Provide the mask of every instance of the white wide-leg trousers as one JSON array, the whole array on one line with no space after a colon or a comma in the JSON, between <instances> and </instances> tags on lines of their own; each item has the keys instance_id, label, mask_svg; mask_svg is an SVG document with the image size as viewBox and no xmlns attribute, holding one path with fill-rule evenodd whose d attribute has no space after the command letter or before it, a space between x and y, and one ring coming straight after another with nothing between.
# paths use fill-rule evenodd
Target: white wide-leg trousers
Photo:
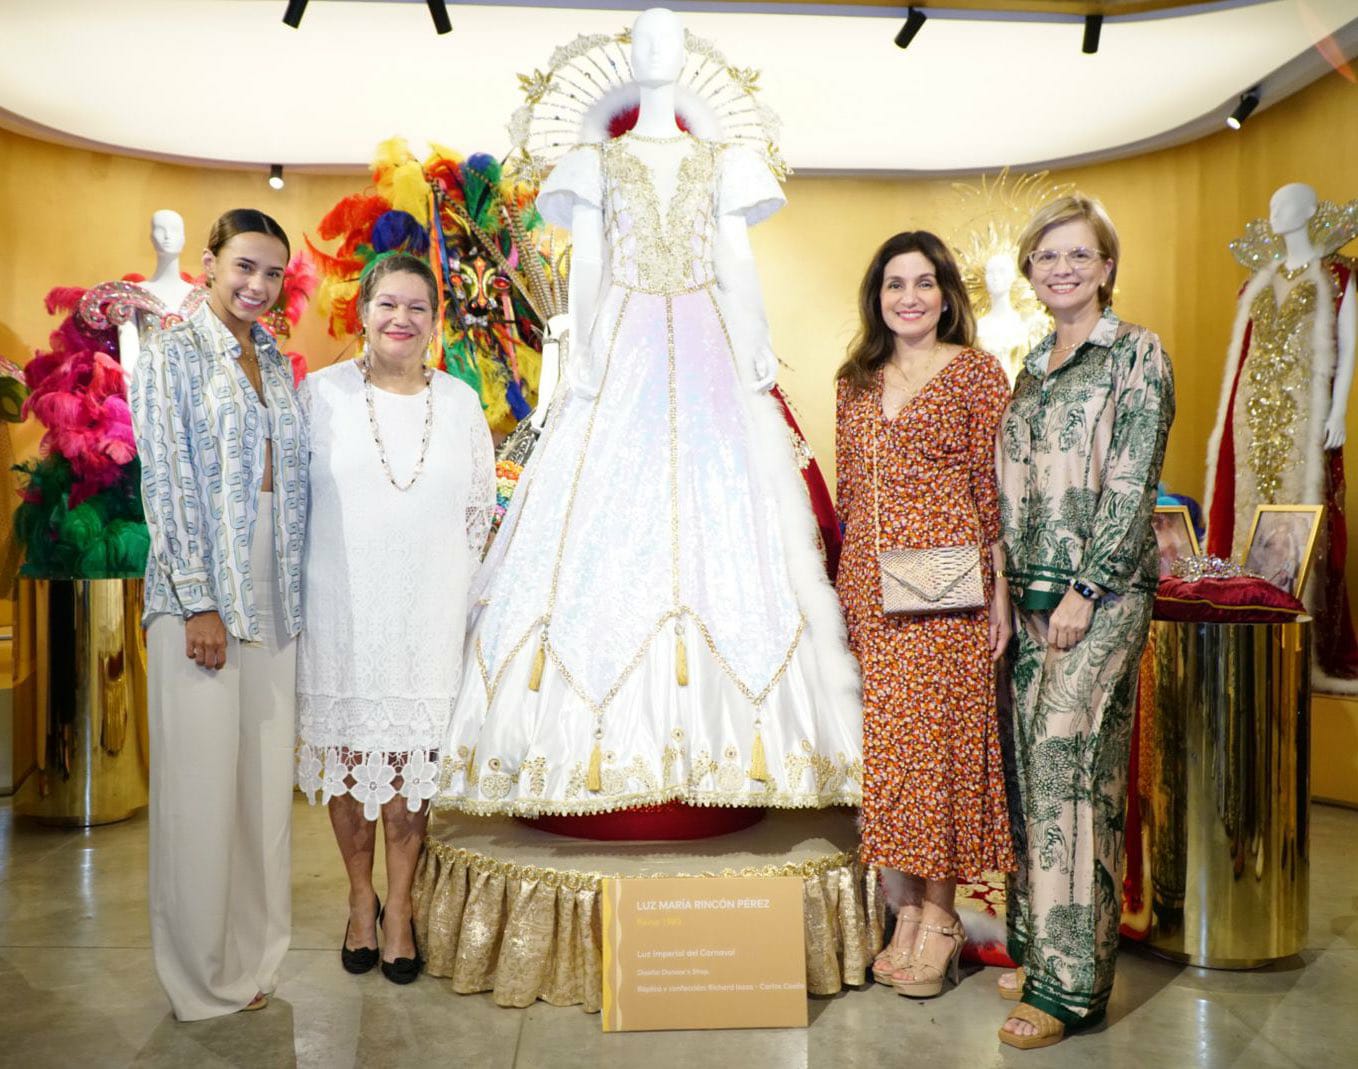
<instances>
[{"instance_id":1,"label":"white wide-leg trousers","mask_svg":"<svg viewBox=\"0 0 1358 1069\"><path fill-rule=\"evenodd\" d=\"M185 621L172 615L153 618L147 635L149 719L151 749L149 898L153 955L157 974L179 1020L211 1018L241 1009L259 992L272 992L290 940L290 829L295 731L296 642L286 636L278 606L277 568L267 498L262 501L251 552L251 574L263 640L246 644L228 636L226 667L216 671L203 670L185 656Z\"/></svg>"}]
</instances>

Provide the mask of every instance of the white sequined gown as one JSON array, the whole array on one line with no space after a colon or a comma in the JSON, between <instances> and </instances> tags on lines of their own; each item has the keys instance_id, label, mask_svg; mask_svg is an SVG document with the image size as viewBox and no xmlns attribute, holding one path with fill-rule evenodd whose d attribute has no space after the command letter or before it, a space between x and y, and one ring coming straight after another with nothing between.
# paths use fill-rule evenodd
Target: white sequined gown
<instances>
[{"instance_id":1,"label":"white sequined gown","mask_svg":"<svg viewBox=\"0 0 1358 1069\"><path fill-rule=\"evenodd\" d=\"M808 807L859 803L861 792L861 704L856 668L845 642L838 604L824 573L814 522L787 428L774 400L741 384L717 300L712 255L718 214L732 212L756 222L783 203L778 185L759 156L685 136L661 143L626 135L603 146L584 146L566 154L543 186L538 205L549 220L568 226L577 201L603 208L608 261L591 338L600 390L594 398L572 393L554 414L520 482L502 528L475 585L479 600L465 655L467 670L443 751L440 803L473 813L584 814L682 798L694 804ZM669 167L666 191L652 176Z\"/></svg>"}]
</instances>

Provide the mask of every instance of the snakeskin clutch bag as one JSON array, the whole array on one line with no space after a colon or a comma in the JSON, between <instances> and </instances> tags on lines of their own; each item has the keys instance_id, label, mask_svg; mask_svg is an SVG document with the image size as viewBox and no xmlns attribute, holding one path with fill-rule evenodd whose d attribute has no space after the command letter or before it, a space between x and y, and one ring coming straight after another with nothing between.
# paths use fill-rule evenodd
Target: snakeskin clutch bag
<instances>
[{"instance_id":1,"label":"snakeskin clutch bag","mask_svg":"<svg viewBox=\"0 0 1358 1069\"><path fill-rule=\"evenodd\" d=\"M883 611L889 615L972 611L985 607L980 548L974 544L922 549L892 549L878 552Z\"/></svg>"},{"instance_id":2,"label":"snakeskin clutch bag","mask_svg":"<svg viewBox=\"0 0 1358 1069\"><path fill-rule=\"evenodd\" d=\"M877 441L874 431L873 444L873 496L876 545L880 576L880 588L883 610L886 615L910 615L972 611L985 607L980 546L964 545L912 549L902 548L882 550L878 476Z\"/></svg>"}]
</instances>

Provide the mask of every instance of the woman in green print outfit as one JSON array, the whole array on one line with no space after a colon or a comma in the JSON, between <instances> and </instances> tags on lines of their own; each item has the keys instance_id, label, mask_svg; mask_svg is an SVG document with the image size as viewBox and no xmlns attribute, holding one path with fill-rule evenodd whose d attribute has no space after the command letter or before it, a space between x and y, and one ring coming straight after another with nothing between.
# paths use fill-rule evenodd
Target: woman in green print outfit
<instances>
[{"instance_id":1,"label":"woman in green print outfit","mask_svg":"<svg viewBox=\"0 0 1358 1069\"><path fill-rule=\"evenodd\" d=\"M1016 827L1019 869L1008 881L1009 953L1023 968L1001 978L1000 994L1020 1001L999 1033L1001 1041L1020 1048L1047 1046L1102 1019L1113 981L1120 916L1120 871L1130 738L1138 665L1149 627L1159 565L1151 518L1174 402L1171 366L1154 332L1119 320L1110 307L1119 254L1117 234L1099 202L1079 195L1059 198L1039 210L1020 239L1019 263L1057 326L1028 356L1001 426L998 461L1006 567L1017 615L1012 654L1015 749L1024 821Z\"/></svg>"}]
</instances>

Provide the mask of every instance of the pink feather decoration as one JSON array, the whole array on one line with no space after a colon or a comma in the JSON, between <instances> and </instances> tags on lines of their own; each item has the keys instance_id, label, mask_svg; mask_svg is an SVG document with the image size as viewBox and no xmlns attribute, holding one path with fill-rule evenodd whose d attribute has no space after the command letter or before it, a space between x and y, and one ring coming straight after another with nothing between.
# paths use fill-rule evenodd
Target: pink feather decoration
<instances>
[{"instance_id":1,"label":"pink feather decoration","mask_svg":"<svg viewBox=\"0 0 1358 1069\"><path fill-rule=\"evenodd\" d=\"M50 335L51 352L35 354L23 371L30 393L23 406L24 415L34 414L47 429L40 446L44 452L56 451L70 463L74 478L67 505L74 507L99 491L120 482L123 467L136 456L124 374L120 364L103 348L112 342L82 328L74 316L70 316ZM72 310L86 291L77 287L58 287L47 294L48 311Z\"/></svg>"}]
</instances>

